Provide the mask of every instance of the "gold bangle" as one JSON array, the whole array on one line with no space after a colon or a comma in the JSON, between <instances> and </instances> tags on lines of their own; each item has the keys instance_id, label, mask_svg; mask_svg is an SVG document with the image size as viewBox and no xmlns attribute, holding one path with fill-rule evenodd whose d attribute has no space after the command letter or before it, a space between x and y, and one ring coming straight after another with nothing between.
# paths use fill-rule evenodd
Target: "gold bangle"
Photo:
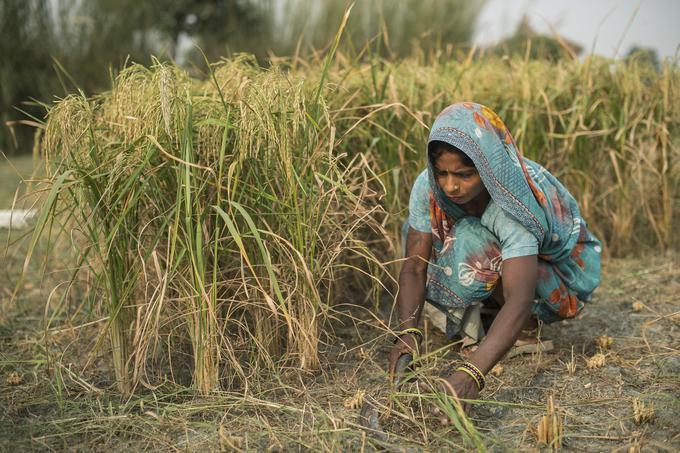
<instances>
[{"instance_id":1,"label":"gold bangle","mask_svg":"<svg viewBox=\"0 0 680 453\"><path fill-rule=\"evenodd\" d=\"M467 361L460 366L466 369L475 375L479 384L480 391L485 387L486 383L484 374L480 371L478 367L471 362Z\"/></svg>"},{"instance_id":2,"label":"gold bangle","mask_svg":"<svg viewBox=\"0 0 680 453\"><path fill-rule=\"evenodd\" d=\"M473 379L477 386L479 391L481 391L482 387L478 379L473 372L468 369L465 367L461 366L456 369L456 371L461 371L467 374Z\"/></svg>"},{"instance_id":3,"label":"gold bangle","mask_svg":"<svg viewBox=\"0 0 680 453\"><path fill-rule=\"evenodd\" d=\"M466 361L463 365L471 368L478 373L483 378L485 378L485 376L478 367L471 362L470 361Z\"/></svg>"},{"instance_id":4,"label":"gold bangle","mask_svg":"<svg viewBox=\"0 0 680 453\"><path fill-rule=\"evenodd\" d=\"M418 341L422 341L424 336L424 335L421 329L415 327L411 327L403 330L397 334L397 337L400 337L401 335L408 334L415 335L418 337Z\"/></svg>"}]
</instances>

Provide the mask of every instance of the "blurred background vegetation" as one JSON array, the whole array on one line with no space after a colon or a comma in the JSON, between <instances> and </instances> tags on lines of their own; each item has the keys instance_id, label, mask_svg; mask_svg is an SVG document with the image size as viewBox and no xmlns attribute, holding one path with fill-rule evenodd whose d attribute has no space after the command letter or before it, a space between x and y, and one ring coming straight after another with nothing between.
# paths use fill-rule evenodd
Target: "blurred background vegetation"
<instances>
[{"instance_id":1,"label":"blurred background vegetation","mask_svg":"<svg viewBox=\"0 0 680 453\"><path fill-rule=\"evenodd\" d=\"M3 0L0 6L0 149L9 154L30 150L33 131L30 115L42 120L46 109L40 103L49 103L79 89L88 95L109 88L116 73L131 62L150 64L152 54L161 60L172 60L199 77L205 65L199 47L211 62L241 52L254 54L262 66L275 56L305 56L328 45L337 30L348 2L344 0L319 1L305 0L109 0ZM381 42L371 50L387 57L397 57L443 49L451 52L454 47L468 44L473 31L474 20L484 3L461 0L409 0L397 2L378 0L357 2L343 44L350 53L358 55L366 42L376 38Z\"/></svg>"},{"instance_id":2,"label":"blurred background vegetation","mask_svg":"<svg viewBox=\"0 0 680 453\"><path fill-rule=\"evenodd\" d=\"M323 50L332 40L349 0L155 0L142 2L134 0L4 0L0 4L0 149L9 155L31 151L34 130L31 117L44 119L45 105L80 89L87 95L109 89L116 74L132 62L149 65L153 55L162 61L171 60L188 70L192 76L202 77L205 66L202 50L210 62L242 52L255 55L259 64L265 66L275 57L305 57ZM486 2L459 0L362 0L356 3L342 42L345 55L362 58L382 57L392 59L414 56L424 59L463 59L469 51L476 19ZM526 20L520 23L514 35L499 43L487 52L502 55L521 55L533 59L557 60L577 56L581 50L576 44L534 32ZM636 47L629 50L629 57L636 57L658 68L659 62L654 50Z\"/></svg>"}]
</instances>

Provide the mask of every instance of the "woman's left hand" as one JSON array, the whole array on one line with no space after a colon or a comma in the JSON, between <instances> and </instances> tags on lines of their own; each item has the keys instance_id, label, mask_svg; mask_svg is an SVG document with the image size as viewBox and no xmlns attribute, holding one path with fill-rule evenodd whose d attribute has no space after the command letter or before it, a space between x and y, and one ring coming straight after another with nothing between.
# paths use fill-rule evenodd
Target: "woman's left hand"
<instances>
[{"instance_id":1,"label":"woman's left hand","mask_svg":"<svg viewBox=\"0 0 680 453\"><path fill-rule=\"evenodd\" d=\"M446 391L449 395L456 397L461 400L474 400L478 398L479 394L479 390L475 381L466 372L457 371L445 379L448 385L445 385ZM467 412L470 404L460 400L460 402L464 411Z\"/></svg>"}]
</instances>

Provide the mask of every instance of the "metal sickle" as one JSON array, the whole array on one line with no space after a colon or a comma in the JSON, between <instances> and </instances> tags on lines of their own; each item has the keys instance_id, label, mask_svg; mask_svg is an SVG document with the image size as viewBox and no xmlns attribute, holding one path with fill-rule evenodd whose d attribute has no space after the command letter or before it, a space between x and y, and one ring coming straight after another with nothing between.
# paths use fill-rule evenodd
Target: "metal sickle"
<instances>
[{"instance_id":1,"label":"metal sickle","mask_svg":"<svg viewBox=\"0 0 680 453\"><path fill-rule=\"evenodd\" d=\"M385 442L389 440L389 435L385 433L380 425L379 418L380 412L378 403L370 396L365 399L360 411L359 421L361 426L367 429L372 436L381 441ZM397 387L403 384L402 377L412 363L413 359L413 354L405 353L398 358L395 368L394 383Z\"/></svg>"}]
</instances>

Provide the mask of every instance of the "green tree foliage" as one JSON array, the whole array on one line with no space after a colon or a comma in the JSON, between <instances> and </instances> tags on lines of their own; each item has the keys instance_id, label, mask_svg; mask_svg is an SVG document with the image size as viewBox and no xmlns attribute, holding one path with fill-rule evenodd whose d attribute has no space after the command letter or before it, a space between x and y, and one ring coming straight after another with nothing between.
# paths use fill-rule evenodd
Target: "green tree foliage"
<instances>
[{"instance_id":1,"label":"green tree foliage","mask_svg":"<svg viewBox=\"0 0 680 453\"><path fill-rule=\"evenodd\" d=\"M261 50L266 45L269 38L268 22L269 22L268 10L263 7L270 2L257 2L249 0L158 0L156 1L143 3L144 15L156 19L151 27L158 31L170 44L169 55L175 59L179 57L182 36L192 39L211 61L227 54L229 50L247 52L264 56Z\"/></svg>"},{"instance_id":2,"label":"green tree foliage","mask_svg":"<svg viewBox=\"0 0 680 453\"><path fill-rule=\"evenodd\" d=\"M492 50L496 54L511 56L528 56L528 59L556 61L563 58L568 58L578 55L582 50L580 46L565 39L552 36L542 35L533 30L529 23L528 19L525 15L514 34L497 44Z\"/></svg>"},{"instance_id":3,"label":"green tree foliage","mask_svg":"<svg viewBox=\"0 0 680 453\"><path fill-rule=\"evenodd\" d=\"M474 31L475 20L484 5L485 1L449 0L360 0L355 3L347 28L345 45L358 50L368 41L380 35L383 46L378 50L382 57L404 57L415 53L445 50L450 46L469 42ZM344 0L282 0L278 22L273 23L271 29L273 34L272 48L276 54L291 55L299 44L307 48L320 49L330 42L336 31L346 8L351 2Z\"/></svg>"},{"instance_id":4,"label":"green tree foliage","mask_svg":"<svg viewBox=\"0 0 680 453\"><path fill-rule=\"evenodd\" d=\"M634 45L630 48L625 57L626 62L627 61L635 60L639 65L651 67L653 70L658 72L660 69L660 63L657 51L655 49L651 48Z\"/></svg>"},{"instance_id":5,"label":"green tree foliage","mask_svg":"<svg viewBox=\"0 0 680 453\"><path fill-rule=\"evenodd\" d=\"M32 98L45 98L57 88L56 80L52 75L50 56L52 49L53 35L50 23L50 11L42 0L5 0L0 3L0 120L3 124L0 128L0 149L8 149L21 138L27 128L23 128L15 121L20 118L29 119L14 108L16 107L25 109L33 113L37 112L34 107L22 105L22 101L26 101ZM12 132L16 133L13 140L11 136Z\"/></svg>"},{"instance_id":6,"label":"green tree foliage","mask_svg":"<svg viewBox=\"0 0 680 453\"><path fill-rule=\"evenodd\" d=\"M90 93L108 87L111 78L110 69L121 67L128 58L143 63L150 62L150 54L159 51L158 40L149 32L150 18L140 13L133 0L57 0L49 2L42 0L3 0L0 5L0 116L2 123L0 130L0 149L10 152L28 148L34 129L25 123L28 116L17 108L40 120L46 111L37 101L48 103L78 88Z\"/></svg>"},{"instance_id":7,"label":"green tree foliage","mask_svg":"<svg viewBox=\"0 0 680 453\"><path fill-rule=\"evenodd\" d=\"M56 36L54 55L72 79L66 88L70 91L76 86L86 92L100 90L110 84L110 68L120 68L128 59L140 63L150 63L150 53L159 53L162 49L162 44L150 30L154 21L138 7L139 0L90 0L81 2L77 0L59 0L54 3L57 9L54 13Z\"/></svg>"}]
</instances>

